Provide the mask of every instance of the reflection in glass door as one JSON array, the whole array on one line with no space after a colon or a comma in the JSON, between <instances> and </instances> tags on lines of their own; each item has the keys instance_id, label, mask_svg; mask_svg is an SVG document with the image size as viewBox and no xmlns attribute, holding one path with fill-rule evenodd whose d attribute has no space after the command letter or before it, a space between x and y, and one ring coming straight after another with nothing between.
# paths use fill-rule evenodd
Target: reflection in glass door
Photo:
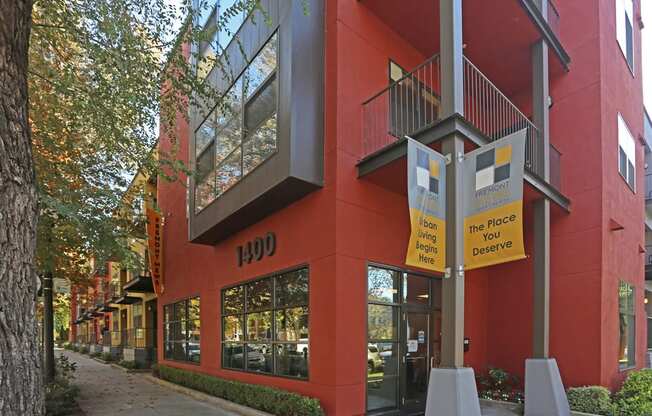
<instances>
[{"instance_id":1,"label":"reflection in glass door","mask_svg":"<svg viewBox=\"0 0 652 416\"><path fill-rule=\"evenodd\" d=\"M402 406L404 414L409 414L422 412L425 408L429 371L430 356L429 351L429 343L430 313L407 311L404 315L405 340L404 361L403 401Z\"/></svg>"},{"instance_id":2,"label":"reflection in glass door","mask_svg":"<svg viewBox=\"0 0 652 416\"><path fill-rule=\"evenodd\" d=\"M422 414L425 408L430 365L432 354L439 355L432 349L438 347L439 336L437 326L431 329L433 322L432 314L439 303L433 296L440 296L440 281L391 269L372 266L368 267L367 375L367 413L388 412L394 414L407 415Z\"/></svg>"}]
</instances>

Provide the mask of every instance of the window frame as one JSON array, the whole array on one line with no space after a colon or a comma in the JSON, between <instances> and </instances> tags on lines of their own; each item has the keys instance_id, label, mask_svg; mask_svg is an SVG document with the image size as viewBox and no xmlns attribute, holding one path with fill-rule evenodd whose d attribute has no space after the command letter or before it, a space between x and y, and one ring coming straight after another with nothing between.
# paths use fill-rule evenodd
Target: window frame
<instances>
[{"instance_id":1,"label":"window frame","mask_svg":"<svg viewBox=\"0 0 652 416\"><path fill-rule=\"evenodd\" d=\"M220 368L225 370L243 372L250 374L278 377L299 381L310 381L310 334L311 330L310 309L310 271L309 266L304 264L231 285L225 286L220 290ZM278 340L277 317L279 312L299 308L306 308L308 338L304 341L301 337L295 341ZM305 273L307 287L305 302L297 302L281 305L277 305L277 280L291 273L297 272ZM298 346L308 344L308 353L305 359L306 365L306 376L295 376L278 373L279 347L283 348L292 345ZM259 314L267 312L271 313L271 321L269 330L271 335L270 339L249 341L248 318L250 314ZM250 370L248 361L249 345L269 345L271 350L271 367L269 372ZM266 280L271 280L271 297L268 307L259 308L249 311L248 298L249 286ZM224 345L236 345L242 347L242 368L225 366ZM225 295L228 290L242 287L242 310L225 312ZM227 341L225 335L225 320L230 317L235 317L240 321L242 333L239 341Z\"/></svg>"},{"instance_id":2,"label":"window frame","mask_svg":"<svg viewBox=\"0 0 652 416\"><path fill-rule=\"evenodd\" d=\"M636 343L637 339L636 332L636 288L634 284L626 281L620 280L618 284L618 308L619 330L619 346L622 345L622 339L623 335L620 329L622 323L623 315L627 320L625 325L630 326L634 333L631 339L629 332L626 336L625 345L627 349L627 355L626 353L627 362L623 363L621 359L619 350L618 365L620 371L626 371L636 367ZM628 290L626 305L622 304L623 299L622 290ZM629 320L631 317L631 323Z\"/></svg>"},{"instance_id":3,"label":"window frame","mask_svg":"<svg viewBox=\"0 0 652 416\"><path fill-rule=\"evenodd\" d=\"M632 191L636 193L637 182L636 177L636 141L627 123L621 113L618 113L617 124L617 132L618 146L617 159L618 173ZM626 172L622 172L621 167L621 152L626 156L625 165ZM627 148L623 145L625 141L628 141L627 147L630 147L633 154L630 155ZM621 126L625 128L621 131ZM626 133L626 136L621 135ZM632 156L633 159L629 157Z\"/></svg>"},{"instance_id":4,"label":"window frame","mask_svg":"<svg viewBox=\"0 0 652 416\"><path fill-rule=\"evenodd\" d=\"M616 12L615 11L616 24L615 28L616 32L616 40L620 50L633 77L635 74L635 42L634 17L636 5L636 0L615 0ZM628 3L631 3L631 16L629 16L628 9ZM624 37L621 42L620 30L624 30ZM631 31L631 38L629 38L627 32L629 28ZM621 25L625 26L621 29ZM631 61L630 58L630 51L631 53ZM631 39L631 45L629 42Z\"/></svg>"},{"instance_id":5,"label":"window frame","mask_svg":"<svg viewBox=\"0 0 652 416\"><path fill-rule=\"evenodd\" d=\"M212 156L211 170L204 172L201 177L196 175L194 179L194 215L198 214L217 200L223 195L279 152L278 143L279 130L278 115L280 104L280 78L279 74L280 52L280 34L277 28L263 43L246 65L220 97L219 101L224 103L225 97L232 92L233 88L239 87L239 112L233 115L219 128L214 128L213 138L198 150L197 143L193 139L193 158L196 172L198 168L198 161L211 150ZM276 116L275 137L275 149L267 157L245 174L244 151L245 144L251 141L255 131ZM261 82L253 91L245 93L245 85L247 74L253 63L270 44L273 39L275 43L275 67ZM246 130L246 110L261 94L268 87L275 88L275 109L251 131ZM239 141L218 163L216 159L218 148L217 139L219 134L225 131L235 120L239 120ZM217 174L219 169L223 166L240 150L239 165L239 173L235 181L218 194ZM215 173L214 183L212 187L214 196L209 202L198 203L198 185L203 185ZM193 133L195 138L206 122L216 122L209 119L215 118L217 111L223 111L219 105L215 105L210 112L198 126Z\"/></svg>"},{"instance_id":6,"label":"window frame","mask_svg":"<svg viewBox=\"0 0 652 416\"><path fill-rule=\"evenodd\" d=\"M196 365L201 365L201 332L199 336L200 353L198 362L189 359L190 332L188 323L197 320L201 322L201 318L195 319L190 319L190 304L193 299L199 301L200 316L201 314L201 297L196 295L174 301L163 306L163 356L164 360L186 363ZM175 333L173 324L180 325L185 322L185 339L181 340L170 340L170 335ZM175 358L174 353L175 349L174 344L185 344L184 355L184 359ZM183 304L184 317L182 319L174 312L179 304ZM168 344L173 346L170 352L170 356L168 356Z\"/></svg>"}]
</instances>

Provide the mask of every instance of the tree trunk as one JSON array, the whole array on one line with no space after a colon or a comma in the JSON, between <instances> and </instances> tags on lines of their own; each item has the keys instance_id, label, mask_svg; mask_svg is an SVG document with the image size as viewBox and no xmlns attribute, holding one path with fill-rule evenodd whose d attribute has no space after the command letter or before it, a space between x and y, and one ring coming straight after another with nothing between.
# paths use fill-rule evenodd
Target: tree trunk
<instances>
[{"instance_id":1,"label":"tree trunk","mask_svg":"<svg viewBox=\"0 0 652 416\"><path fill-rule=\"evenodd\" d=\"M27 58L31 22L32 0L0 0L0 367L0 414L4 416L42 415L43 411L43 390L37 328L35 316L37 279L34 266L36 238L37 200L28 117Z\"/></svg>"}]
</instances>

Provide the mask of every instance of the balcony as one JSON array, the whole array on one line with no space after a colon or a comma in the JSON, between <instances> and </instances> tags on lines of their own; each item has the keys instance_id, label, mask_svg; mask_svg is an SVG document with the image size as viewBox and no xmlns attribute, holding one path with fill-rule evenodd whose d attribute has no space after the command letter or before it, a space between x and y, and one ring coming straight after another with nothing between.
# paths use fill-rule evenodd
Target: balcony
<instances>
[{"instance_id":1,"label":"balcony","mask_svg":"<svg viewBox=\"0 0 652 416\"><path fill-rule=\"evenodd\" d=\"M440 99L441 84L439 55L435 55L363 103L363 112L362 153L359 168L361 177L377 168L379 164L371 161L404 141L405 136L416 138L425 143L431 143L450 132L445 123L451 124L451 120L441 120ZM476 136L483 142L490 142L522 130L527 132L526 144L525 167L535 181L543 182L543 159L540 130L494 85L468 58L464 56L464 125L455 127L468 130L467 137ZM560 164L561 154L551 145L550 150L550 184L555 192L559 193L561 182Z\"/></svg>"}]
</instances>

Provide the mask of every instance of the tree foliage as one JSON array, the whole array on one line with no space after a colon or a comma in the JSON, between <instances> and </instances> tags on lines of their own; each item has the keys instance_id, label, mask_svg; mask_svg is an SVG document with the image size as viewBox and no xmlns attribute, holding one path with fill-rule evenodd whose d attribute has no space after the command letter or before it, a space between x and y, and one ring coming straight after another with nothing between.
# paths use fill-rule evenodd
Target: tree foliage
<instances>
[{"instance_id":1,"label":"tree foliage","mask_svg":"<svg viewBox=\"0 0 652 416\"><path fill-rule=\"evenodd\" d=\"M203 0L193 7L190 0L183 0L176 6L165 0L49 0L35 2L29 61L30 118L40 205L38 233L37 267L40 272L50 272L75 282L90 282L91 266L110 259L126 264L137 263L126 241L144 222L134 216L142 215L137 206L138 196L123 197L131 176L138 170L149 176L176 180L181 173L188 174L190 169L177 159L176 149L165 155L154 150L161 129L169 136L176 135L177 114L183 114L190 99L208 96L215 102L219 101L219 93L195 77L187 47L181 47L211 36L190 24L195 16L206 14L215 2ZM218 25L226 27L230 18L236 14L260 6L256 0L239 0L221 16Z\"/></svg>"}]
</instances>

